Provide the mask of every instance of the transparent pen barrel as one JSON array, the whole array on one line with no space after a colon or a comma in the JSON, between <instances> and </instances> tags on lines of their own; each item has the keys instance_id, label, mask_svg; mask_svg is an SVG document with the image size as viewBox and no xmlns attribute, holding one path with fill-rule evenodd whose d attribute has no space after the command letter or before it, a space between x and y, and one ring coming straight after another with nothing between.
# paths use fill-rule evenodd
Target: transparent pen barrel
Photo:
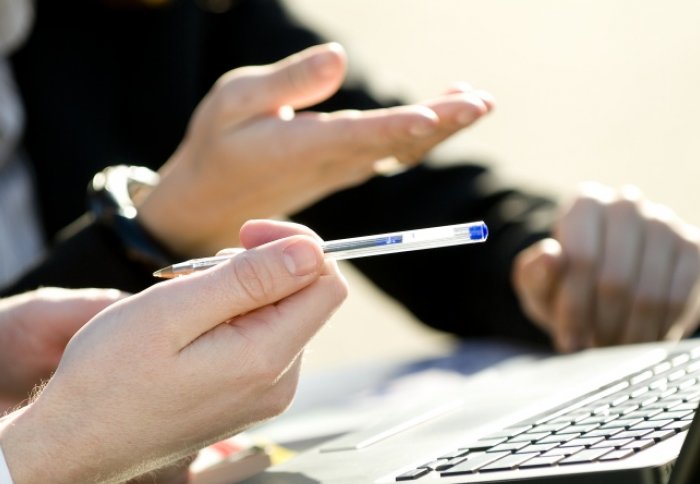
<instances>
[{"instance_id":1,"label":"transparent pen barrel","mask_svg":"<svg viewBox=\"0 0 700 484\"><path fill-rule=\"evenodd\" d=\"M385 254L440 247L444 247L482 242L488 237L488 230L483 222L473 222L473 223L393 233L364 237L337 240L323 244L323 250L327 258L339 260Z\"/></svg>"}]
</instances>

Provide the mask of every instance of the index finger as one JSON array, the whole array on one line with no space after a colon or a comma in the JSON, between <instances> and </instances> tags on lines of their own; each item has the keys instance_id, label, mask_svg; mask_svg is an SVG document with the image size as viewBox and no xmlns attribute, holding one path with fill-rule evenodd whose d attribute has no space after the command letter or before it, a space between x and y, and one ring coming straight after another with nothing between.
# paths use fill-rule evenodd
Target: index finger
<instances>
[{"instance_id":1,"label":"index finger","mask_svg":"<svg viewBox=\"0 0 700 484\"><path fill-rule=\"evenodd\" d=\"M584 195L576 200L556 228L555 233L562 247L566 264L561 286L557 295L554 310L555 323L554 325L555 339L559 348L565 351L574 351L587 346L594 330L591 319L595 313L595 282L597 274L598 258L601 252L603 225L603 214L600 195L597 186L590 185L585 187Z\"/></svg>"}]
</instances>

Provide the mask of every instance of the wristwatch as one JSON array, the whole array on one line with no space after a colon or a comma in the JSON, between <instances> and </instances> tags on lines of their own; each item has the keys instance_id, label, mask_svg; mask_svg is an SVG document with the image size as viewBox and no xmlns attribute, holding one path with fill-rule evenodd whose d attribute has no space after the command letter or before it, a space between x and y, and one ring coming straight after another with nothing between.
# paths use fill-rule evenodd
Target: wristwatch
<instances>
[{"instance_id":1,"label":"wristwatch","mask_svg":"<svg viewBox=\"0 0 700 484\"><path fill-rule=\"evenodd\" d=\"M97 222L111 231L117 236L125 253L130 259L138 261L152 268L160 268L174 263L176 258L139 223L137 205L139 200L159 183L159 175L148 168L139 166L116 165L108 167L96 174L88 185L88 207Z\"/></svg>"}]
</instances>

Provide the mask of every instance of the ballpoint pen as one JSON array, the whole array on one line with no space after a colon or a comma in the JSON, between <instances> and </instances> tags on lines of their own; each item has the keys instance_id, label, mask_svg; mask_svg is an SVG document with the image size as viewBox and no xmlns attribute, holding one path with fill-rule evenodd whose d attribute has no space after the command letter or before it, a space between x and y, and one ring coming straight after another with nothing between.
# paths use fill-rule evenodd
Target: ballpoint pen
<instances>
[{"instance_id":1,"label":"ballpoint pen","mask_svg":"<svg viewBox=\"0 0 700 484\"><path fill-rule=\"evenodd\" d=\"M482 220L468 223L411 230L322 242L321 246L326 259L340 260L417 250L484 242L488 236L488 228ZM158 270L152 275L162 278L170 278L188 274L215 266L232 258L245 249L239 251L211 257L193 259L172 265Z\"/></svg>"}]
</instances>

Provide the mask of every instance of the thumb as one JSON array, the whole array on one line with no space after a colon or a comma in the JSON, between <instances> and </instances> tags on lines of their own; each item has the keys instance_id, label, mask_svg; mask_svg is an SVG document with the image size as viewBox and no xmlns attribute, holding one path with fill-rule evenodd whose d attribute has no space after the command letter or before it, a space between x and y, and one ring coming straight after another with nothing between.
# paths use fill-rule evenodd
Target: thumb
<instances>
[{"instance_id":1,"label":"thumb","mask_svg":"<svg viewBox=\"0 0 700 484\"><path fill-rule=\"evenodd\" d=\"M516 257L513 272L513 283L522 307L526 315L535 322L548 331L552 320L553 304L556 289L560 276L563 271L564 259L562 248L558 241L548 237L536 243L524 250Z\"/></svg>"},{"instance_id":2,"label":"thumb","mask_svg":"<svg viewBox=\"0 0 700 484\"><path fill-rule=\"evenodd\" d=\"M140 303L131 305L130 310L137 311L135 315L127 314L135 321L144 320L144 314L154 315L149 332L155 328L178 351L216 326L235 317L265 306L274 304L309 285L319 278L324 267L323 255L318 241L303 235L294 235L244 251L229 260L203 272L169 280L153 286L135 297Z\"/></svg>"},{"instance_id":3,"label":"thumb","mask_svg":"<svg viewBox=\"0 0 700 484\"><path fill-rule=\"evenodd\" d=\"M233 70L221 77L216 85L226 92L222 97L232 118L239 119L257 115L277 112L282 106L289 106L295 109L305 108L325 100L336 92L344 80L347 62L344 50L338 43L329 43L308 48L270 65L245 67Z\"/></svg>"}]
</instances>

